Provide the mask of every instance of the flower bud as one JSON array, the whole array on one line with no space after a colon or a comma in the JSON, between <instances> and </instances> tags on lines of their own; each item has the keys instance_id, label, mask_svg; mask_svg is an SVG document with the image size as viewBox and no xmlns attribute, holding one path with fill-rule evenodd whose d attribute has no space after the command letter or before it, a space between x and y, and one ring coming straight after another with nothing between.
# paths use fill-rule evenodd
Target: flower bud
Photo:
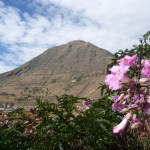
<instances>
[{"instance_id":1,"label":"flower bud","mask_svg":"<svg viewBox=\"0 0 150 150\"><path fill-rule=\"evenodd\" d=\"M3 125L3 123L4 122L0 121L0 125Z\"/></svg>"},{"instance_id":2,"label":"flower bud","mask_svg":"<svg viewBox=\"0 0 150 150\"><path fill-rule=\"evenodd\" d=\"M132 117L134 121L137 117L136 114L133 114L133 117Z\"/></svg>"},{"instance_id":3,"label":"flower bud","mask_svg":"<svg viewBox=\"0 0 150 150\"><path fill-rule=\"evenodd\" d=\"M128 94L122 99L126 100L129 99L131 95L129 94Z\"/></svg>"},{"instance_id":4,"label":"flower bud","mask_svg":"<svg viewBox=\"0 0 150 150\"><path fill-rule=\"evenodd\" d=\"M125 113L130 109L127 108L125 108L121 110L121 113Z\"/></svg>"},{"instance_id":5,"label":"flower bud","mask_svg":"<svg viewBox=\"0 0 150 150\"><path fill-rule=\"evenodd\" d=\"M4 118L5 118L9 117L5 114L2 114L3 119Z\"/></svg>"},{"instance_id":6,"label":"flower bud","mask_svg":"<svg viewBox=\"0 0 150 150\"><path fill-rule=\"evenodd\" d=\"M148 96L147 99L147 103L150 104L150 96Z\"/></svg>"},{"instance_id":7,"label":"flower bud","mask_svg":"<svg viewBox=\"0 0 150 150\"><path fill-rule=\"evenodd\" d=\"M141 66L138 64L135 66L140 69Z\"/></svg>"},{"instance_id":8,"label":"flower bud","mask_svg":"<svg viewBox=\"0 0 150 150\"><path fill-rule=\"evenodd\" d=\"M130 93L131 89L128 89L127 92Z\"/></svg>"},{"instance_id":9,"label":"flower bud","mask_svg":"<svg viewBox=\"0 0 150 150\"><path fill-rule=\"evenodd\" d=\"M132 115L133 114L130 113L126 114L126 115L123 119L120 124L114 127L113 128L113 133L116 134L122 134L122 133L126 126L129 119L130 119Z\"/></svg>"},{"instance_id":10,"label":"flower bud","mask_svg":"<svg viewBox=\"0 0 150 150\"><path fill-rule=\"evenodd\" d=\"M144 97L143 97L139 100L140 104L145 103L145 101Z\"/></svg>"},{"instance_id":11,"label":"flower bud","mask_svg":"<svg viewBox=\"0 0 150 150\"><path fill-rule=\"evenodd\" d=\"M138 81L141 83L144 83L149 81L148 78L142 78Z\"/></svg>"},{"instance_id":12,"label":"flower bud","mask_svg":"<svg viewBox=\"0 0 150 150\"><path fill-rule=\"evenodd\" d=\"M145 137L146 135L145 131L144 133L143 131L140 136L141 137Z\"/></svg>"},{"instance_id":13,"label":"flower bud","mask_svg":"<svg viewBox=\"0 0 150 150\"><path fill-rule=\"evenodd\" d=\"M135 76L132 81L134 82L132 83L136 83L136 84L140 82L138 80Z\"/></svg>"},{"instance_id":14,"label":"flower bud","mask_svg":"<svg viewBox=\"0 0 150 150\"><path fill-rule=\"evenodd\" d=\"M118 102L122 99L123 99L124 95L125 94L121 94L117 100L115 101Z\"/></svg>"},{"instance_id":15,"label":"flower bud","mask_svg":"<svg viewBox=\"0 0 150 150\"><path fill-rule=\"evenodd\" d=\"M134 113L132 118L133 122L139 122L139 119L137 119L137 115L135 114Z\"/></svg>"},{"instance_id":16,"label":"flower bud","mask_svg":"<svg viewBox=\"0 0 150 150\"><path fill-rule=\"evenodd\" d=\"M25 121L24 124L28 124L29 122L30 121Z\"/></svg>"},{"instance_id":17,"label":"flower bud","mask_svg":"<svg viewBox=\"0 0 150 150\"><path fill-rule=\"evenodd\" d=\"M5 125L7 125L9 120L6 120L5 123Z\"/></svg>"},{"instance_id":18,"label":"flower bud","mask_svg":"<svg viewBox=\"0 0 150 150\"><path fill-rule=\"evenodd\" d=\"M136 129L143 125L141 122L136 122L131 125L131 129Z\"/></svg>"}]
</instances>

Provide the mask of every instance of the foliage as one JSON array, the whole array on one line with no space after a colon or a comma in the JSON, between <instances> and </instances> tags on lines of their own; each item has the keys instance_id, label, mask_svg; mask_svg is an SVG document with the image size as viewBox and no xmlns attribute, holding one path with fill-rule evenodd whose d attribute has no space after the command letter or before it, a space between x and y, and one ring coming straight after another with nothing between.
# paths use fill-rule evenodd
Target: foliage
<instances>
[{"instance_id":1,"label":"foliage","mask_svg":"<svg viewBox=\"0 0 150 150\"><path fill-rule=\"evenodd\" d=\"M9 113L6 115L2 114L3 121L8 119L8 123L1 124L0 129L0 146L2 150L8 149L15 150L15 149L20 150L28 149L55 150L63 148L63 149L76 150L82 149L85 150L97 150L102 149L107 150L112 149L112 145L116 150L136 149L140 149L140 143L133 138L132 135L126 134L122 139L118 136L112 134L112 126L120 120L121 116L111 110L111 106L112 102L110 98L106 96L101 99L97 101L92 101L85 98L81 98L65 95L61 97L57 97L58 104L46 102L41 100L37 100L37 106L34 108L30 108L30 112L25 111L21 108ZM91 105L82 106L81 103L86 101Z\"/></svg>"}]
</instances>

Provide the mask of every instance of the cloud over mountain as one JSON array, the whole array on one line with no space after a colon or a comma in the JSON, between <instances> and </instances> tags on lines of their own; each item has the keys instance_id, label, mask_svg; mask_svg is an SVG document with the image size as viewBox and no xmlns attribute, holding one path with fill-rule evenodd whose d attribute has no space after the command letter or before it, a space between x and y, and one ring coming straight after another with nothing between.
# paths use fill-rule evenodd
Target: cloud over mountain
<instances>
[{"instance_id":1,"label":"cloud over mountain","mask_svg":"<svg viewBox=\"0 0 150 150\"><path fill-rule=\"evenodd\" d=\"M117 0L113 1L107 0L95 0L93 1L87 0L83 4L83 1L79 0L60 0L28 0L24 2L20 0L10 0L6 1L0 1L0 40L0 69L1 67L0 73L11 69L25 62L38 55L48 48L62 44L72 40L79 40L77 39L88 41L100 47L110 50L111 52L115 52L120 49L124 49L130 47L134 44L138 42L138 38L142 36L145 32L149 30L150 24L149 17L150 19L150 10L149 8L150 4L150 0L143 0L142 2L139 0L129 0L123 1Z\"/></svg>"}]
</instances>

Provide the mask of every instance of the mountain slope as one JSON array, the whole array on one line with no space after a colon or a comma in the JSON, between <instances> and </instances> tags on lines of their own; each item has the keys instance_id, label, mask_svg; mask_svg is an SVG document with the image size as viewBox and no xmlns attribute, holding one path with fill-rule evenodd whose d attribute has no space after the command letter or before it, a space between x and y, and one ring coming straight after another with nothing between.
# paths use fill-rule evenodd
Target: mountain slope
<instances>
[{"instance_id":1,"label":"mountain slope","mask_svg":"<svg viewBox=\"0 0 150 150\"><path fill-rule=\"evenodd\" d=\"M71 94L78 96L86 96L90 98L97 98L97 88L101 82L103 82L104 77L106 70L107 64L109 64L112 57L111 53L92 44L81 40L73 41L66 44L52 48L48 49L43 53L21 66L11 71L4 73L0 75L0 101L4 102L8 101L23 102L26 104L31 103L33 97L41 97L45 99L51 99L54 95ZM22 96L22 100L18 98Z\"/></svg>"}]
</instances>

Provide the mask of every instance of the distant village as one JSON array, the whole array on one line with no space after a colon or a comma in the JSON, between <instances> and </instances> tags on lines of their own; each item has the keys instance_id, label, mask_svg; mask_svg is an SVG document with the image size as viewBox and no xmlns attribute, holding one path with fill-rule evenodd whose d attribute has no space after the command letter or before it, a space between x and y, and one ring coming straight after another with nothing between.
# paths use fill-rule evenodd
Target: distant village
<instances>
[{"instance_id":1,"label":"distant village","mask_svg":"<svg viewBox=\"0 0 150 150\"><path fill-rule=\"evenodd\" d=\"M7 104L1 104L0 107L0 112L10 112L19 108L23 108L27 111L28 111L32 108L33 108L35 107L30 105L28 106L22 106L9 104L5 103Z\"/></svg>"}]
</instances>

